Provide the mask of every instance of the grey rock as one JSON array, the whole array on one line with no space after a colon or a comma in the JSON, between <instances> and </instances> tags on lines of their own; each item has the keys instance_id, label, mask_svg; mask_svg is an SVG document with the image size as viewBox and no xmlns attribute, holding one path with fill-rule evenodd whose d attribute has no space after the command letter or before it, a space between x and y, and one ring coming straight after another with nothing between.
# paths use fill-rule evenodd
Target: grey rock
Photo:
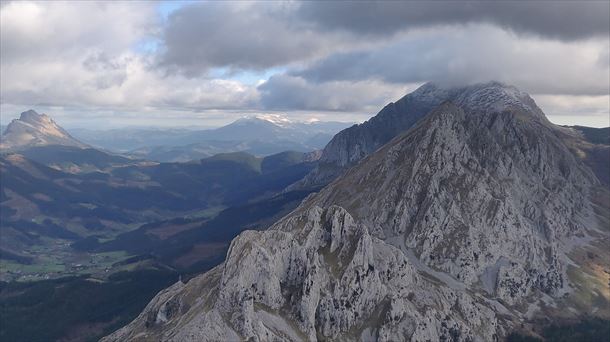
<instances>
[{"instance_id":1,"label":"grey rock","mask_svg":"<svg viewBox=\"0 0 610 342\"><path fill-rule=\"evenodd\" d=\"M444 101L409 129L365 157L363 145L337 157L339 162L353 163L352 155L363 159L266 231L245 231L233 241L224 264L184 285L178 284L158 295L136 320L108 337L104 341L121 341L139 339L178 341L244 340L261 341L337 340L422 341L500 341L530 310L528 303L544 299L546 305L558 306L571 291L566 269L576 262L568 257L573 248L610 235L602 224L609 214L595 209L593 193L604 189L597 177L573 151L568 134L548 121L529 96L513 88L494 83L455 91L424 87L427 102L450 94L452 101Z\"/></svg>"}]
</instances>

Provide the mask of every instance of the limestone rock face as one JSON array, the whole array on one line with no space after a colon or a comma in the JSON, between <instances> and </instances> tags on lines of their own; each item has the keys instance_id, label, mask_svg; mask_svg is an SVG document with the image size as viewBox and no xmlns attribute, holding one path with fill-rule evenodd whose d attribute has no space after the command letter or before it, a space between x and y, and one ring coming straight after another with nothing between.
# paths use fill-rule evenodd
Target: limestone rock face
<instances>
[{"instance_id":1,"label":"limestone rock face","mask_svg":"<svg viewBox=\"0 0 610 342\"><path fill-rule=\"evenodd\" d=\"M79 147L83 148L87 146L74 138L62 128L58 125L48 116L44 114L39 114L33 110L21 113L20 118L12 121L7 127L1 139L0 148L8 150L18 150L36 146L57 145Z\"/></svg>"},{"instance_id":2,"label":"limestone rock face","mask_svg":"<svg viewBox=\"0 0 610 342\"><path fill-rule=\"evenodd\" d=\"M260 341L337 339L342 340L365 340L378 338L389 341L398 340L408 336L423 340L449 339L456 333L481 341L492 340L497 328L495 314L478 299L446 286L433 287L429 281L421 278L406 255L401 250L370 235L366 227L355 223L352 217L341 207L333 206L325 210L314 206L296 215L285 218L265 232L246 231L234 240L230 248L225 264L185 285L179 283L161 293L132 324L107 337L106 341L118 341L143 339L181 341L246 340L250 339ZM193 304L190 298L199 296Z\"/></svg>"},{"instance_id":3,"label":"limestone rock face","mask_svg":"<svg viewBox=\"0 0 610 342\"><path fill-rule=\"evenodd\" d=\"M147 340L193 341L232 340L274 341L370 340L387 341L498 341L542 306L557 308L576 287L568 276L568 267L580 266L570 253L573 249L609 235L602 222L609 222L610 210L601 210L594 198L605 189L590 168L570 150L566 133L550 123L526 93L494 83L483 86L452 90L424 87L419 97L431 103L442 97L448 97L411 127L362 160L315 195L308 197L297 209L263 232L245 231L233 241L224 264L184 284L179 283L158 295L134 322L109 336L105 341ZM351 162L352 153L345 153L337 160Z\"/></svg>"},{"instance_id":4,"label":"limestone rock face","mask_svg":"<svg viewBox=\"0 0 610 342\"><path fill-rule=\"evenodd\" d=\"M397 138L322 191L316 198L317 205L340 204L368 227L375 236L415 252L420 260L427 265L450 275L468 286L478 285L510 303L536 289L548 293L558 293L564 284L561 241L595 224L595 216L589 199L591 187L599 186L598 178L562 144L561 136L544 118L518 108L500 112L463 109L445 102L409 132Z\"/></svg>"}]
</instances>

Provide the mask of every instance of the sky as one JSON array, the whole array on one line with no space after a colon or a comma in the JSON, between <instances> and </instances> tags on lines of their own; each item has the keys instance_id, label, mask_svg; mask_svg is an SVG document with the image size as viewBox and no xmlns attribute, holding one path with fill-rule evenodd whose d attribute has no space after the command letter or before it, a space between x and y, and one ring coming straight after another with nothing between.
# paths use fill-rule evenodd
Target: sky
<instances>
[{"instance_id":1,"label":"sky","mask_svg":"<svg viewBox=\"0 0 610 342\"><path fill-rule=\"evenodd\" d=\"M513 85L529 93L553 123L601 127L610 126L610 1L514 1L298 2L133 1L119 2L2 1L0 7L0 123L5 124L29 108L49 114L64 127L107 128L133 126L216 127L246 115L269 113L281 114L293 120L362 121L376 114L385 104L398 99L428 81L451 86L464 85L494 80Z\"/></svg>"}]
</instances>

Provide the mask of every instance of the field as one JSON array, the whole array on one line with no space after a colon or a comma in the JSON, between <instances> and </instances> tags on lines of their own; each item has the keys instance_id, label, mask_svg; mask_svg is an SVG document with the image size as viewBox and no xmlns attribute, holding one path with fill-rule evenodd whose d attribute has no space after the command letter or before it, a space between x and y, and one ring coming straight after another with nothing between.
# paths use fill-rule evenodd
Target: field
<instances>
[{"instance_id":1,"label":"field","mask_svg":"<svg viewBox=\"0 0 610 342\"><path fill-rule=\"evenodd\" d=\"M76 276L84 274L95 274L100 275L113 272L114 264L130 257L127 253L120 251L97 253L78 252L70 247L71 241L58 239L48 239L45 244L32 246L30 250L26 251L32 258L30 263L21 263L14 260L0 259L0 281L32 281L46 279L51 279L70 276Z\"/></svg>"}]
</instances>

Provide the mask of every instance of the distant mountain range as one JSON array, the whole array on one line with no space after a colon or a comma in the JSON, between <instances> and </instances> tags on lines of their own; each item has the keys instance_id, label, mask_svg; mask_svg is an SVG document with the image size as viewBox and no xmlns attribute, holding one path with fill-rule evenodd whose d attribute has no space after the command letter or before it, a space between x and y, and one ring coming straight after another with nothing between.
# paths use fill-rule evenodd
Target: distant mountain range
<instances>
[{"instance_id":1,"label":"distant mountain range","mask_svg":"<svg viewBox=\"0 0 610 342\"><path fill-rule=\"evenodd\" d=\"M251 201L271 197L293 182L301 178L315 166L316 156L299 152L286 152L262 158L241 152L217 155L197 162L122 166L107 171L76 174L63 172L32 161L19 154L10 154L0 157L0 171L2 175L2 185L0 193L1 225L0 258L10 257L35 262L40 256L35 251L57 239L76 241L89 237L107 239L127 231L131 225L206 212L220 211L231 206L242 205Z\"/></svg>"},{"instance_id":2,"label":"distant mountain range","mask_svg":"<svg viewBox=\"0 0 610 342\"><path fill-rule=\"evenodd\" d=\"M131 158L97 149L79 141L54 122L49 116L31 110L21 114L20 118L12 121L2 136L2 148L0 156L0 170L2 174L2 186L0 190L1 225L0 257L32 263L40 262L37 250L60 239L76 242L88 238L89 244L96 239L109 239L128 231L131 226L188 215L198 216L201 212L215 214L226 208L272 197L313 169L319 157L319 152L286 151L261 157L244 152L222 153L184 163L160 163ZM264 120L245 120L207 133L216 138L227 136L234 139L238 134L250 139L263 133L264 128L270 136L273 130L278 132L275 136L286 133L286 128ZM187 248L192 241L188 240L180 245ZM250 131L257 124L261 129Z\"/></svg>"},{"instance_id":3,"label":"distant mountain range","mask_svg":"<svg viewBox=\"0 0 610 342\"><path fill-rule=\"evenodd\" d=\"M29 159L60 170L76 173L103 171L120 166L143 164L147 161L162 162L184 162L206 158L222 153L243 152L258 156L265 156L287 151L309 152L322 148L332 137L335 133L350 124L335 122L293 122L276 115L260 116L240 119L229 125L210 130L165 129L136 129L128 128L104 131L84 130L74 130L74 136L58 125L47 115L29 110L10 123L2 136L1 153L18 152ZM111 151L127 148L136 149L121 153Z\"/></svg>"},{"instance_id":4,"label":"distant mountain range","mask_svg":"<svg viewBox=\"0 0 610 342\"><path fill-rule=\"evenodd\" d=\"M144 129L130 128L101 131L82 129L76 129L70 130L75 137L89 144L108 150L122 153L135 157L154 161L171 162L195 160L211 156L218 153L236 152L241 151L260 156L273 154L288 150L306 152L323 148L330 140L334 134L353 124L338 122L295 122L278 115L259 115L240 119L228 125L216 129L202 130L172 129Z\"/></svg>"}]
</instances>

